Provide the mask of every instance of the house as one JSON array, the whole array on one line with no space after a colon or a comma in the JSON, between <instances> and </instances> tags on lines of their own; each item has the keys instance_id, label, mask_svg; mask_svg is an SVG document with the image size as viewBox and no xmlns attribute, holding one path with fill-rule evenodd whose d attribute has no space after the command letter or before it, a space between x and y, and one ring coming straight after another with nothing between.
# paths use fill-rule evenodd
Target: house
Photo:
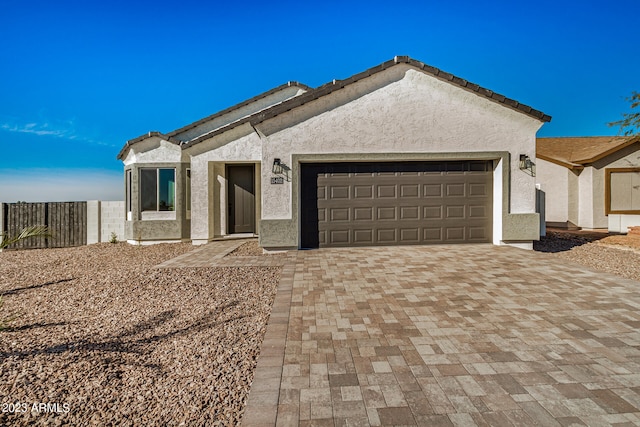
<instances>
[{"instance_id":1,"label":"house","mask_svg":"<svg viewBox=\"0 0 640 427\"><path fill-rule=\"evenodd\" d=\"M267 249L443 243L483 243L508 244L529 248L539 236L539 216L536 212L535 177L520 168L520 158L535 158L536 132L551 117L523 104L411 58L400 56L344 80L334 80L315 89L293 81L169 133L150 132L127 142L117 157L124 162L126 197L126 238L131 242L191 241L196 245L235 235L258 235L261 246Z\"/></svg>"},{"instance_id":2,"label":"house","mask_svg":"<svg viewBox=\"0 0 640 427\"><path fill-rule=\"evenodd\" d=\"M540 189L545 193L546 205L545 213L547 225L553 227L595 229L607 228L611 232L626 233L629 226L640 225L640 136L600 136L591 137L538 138L536 152L537 179Z\"/></svg>"}]
</instances>

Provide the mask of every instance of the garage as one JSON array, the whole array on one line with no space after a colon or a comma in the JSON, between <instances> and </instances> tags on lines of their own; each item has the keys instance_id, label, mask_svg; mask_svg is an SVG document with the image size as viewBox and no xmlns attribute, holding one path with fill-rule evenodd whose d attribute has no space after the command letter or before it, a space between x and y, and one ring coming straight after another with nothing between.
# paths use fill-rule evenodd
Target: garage
<instances>
[{"instance_id":1,"label":"garage","mask_svg":"<svg viewBox=\"0 0 640 427\"><path fill-rule=\"evenodd\" d=\"M492 241L493 179L493 161L448 161L442 162L320 163L301 163L301 248L460 243L488 243Z\"/></svg>"}]
</instances>

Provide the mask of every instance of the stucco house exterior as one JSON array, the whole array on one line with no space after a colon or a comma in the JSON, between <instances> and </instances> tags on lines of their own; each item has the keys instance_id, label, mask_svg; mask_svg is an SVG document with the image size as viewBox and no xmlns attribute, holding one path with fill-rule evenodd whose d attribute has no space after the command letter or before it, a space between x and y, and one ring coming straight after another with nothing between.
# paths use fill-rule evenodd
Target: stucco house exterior
<instances>
[{"instance_id":1,"label":"stucco house exterior","mask_svg":"<svg viewBox=\"0 0 640 427\"><path fill-rule=\"evenodd\" d=\"M539 235L540 218L536 211L535 177L521 168L521 159L535 158L537 130L551 118L539 111L409 57L398 57L343 80L334 80L315 89L293 81L169 133L150 132L127 142L117 157L124 162L127 219L124 235L131 242L192 241L195 245L235 235L257 235L261 246L267 249L343 246L481 242L513 245L530 248Z\"/></svg>"},{"instance_id":2,"label":"stucco house exterior","mask_svg":"<svg viewBox=\"0 0 640 427\"><path fill-rule=\"evenodd\" d=\"M538 138L536 153L537 180L539 187L545 194L545 211L547 226L564 228L607 229L612 232L626 233L629 226L640 226L640 136L599 136L588 137Z\"/></svg>"}]
</instances>

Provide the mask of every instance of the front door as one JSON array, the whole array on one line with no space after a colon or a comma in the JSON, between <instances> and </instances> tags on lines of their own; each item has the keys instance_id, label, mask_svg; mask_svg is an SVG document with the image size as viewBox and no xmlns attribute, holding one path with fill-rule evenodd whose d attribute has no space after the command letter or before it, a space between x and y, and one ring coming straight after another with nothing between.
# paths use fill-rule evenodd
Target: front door
<instances>
[{"instance_id":1,"label":"front door","mask_svg":"<svg viewBox=\"0 0 640 427\"><path fill-rule=\"evenodd\" d=\"M229 234L240 233L255 233L255 202L254 179L254 165L227 165L229 211L228 212L229 225L228 230Z\"/></svg>"}]
</instances>

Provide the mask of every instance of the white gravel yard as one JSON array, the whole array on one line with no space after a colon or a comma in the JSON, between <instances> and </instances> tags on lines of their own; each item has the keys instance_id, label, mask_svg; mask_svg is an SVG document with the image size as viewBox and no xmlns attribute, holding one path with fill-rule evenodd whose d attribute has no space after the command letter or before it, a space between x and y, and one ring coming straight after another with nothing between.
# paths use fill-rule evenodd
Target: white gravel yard
<instances>
[{"instance_id":1,"label":"white gravel yard","mask_svg":"<svg viewBox=\"0 0 640 427\"><path fill-rule=\"evenodd\" d=\"M142 247L107 243L75 248L0 252L0 292L5 304L0 310L0 320L17 311L19 315L0 336L0 425L186 425L236 425L241 418L280 275L280 267L201 268L153 269L155 265L193 249L190 244L165 244Z\"/></svg>"}]
</instances>

